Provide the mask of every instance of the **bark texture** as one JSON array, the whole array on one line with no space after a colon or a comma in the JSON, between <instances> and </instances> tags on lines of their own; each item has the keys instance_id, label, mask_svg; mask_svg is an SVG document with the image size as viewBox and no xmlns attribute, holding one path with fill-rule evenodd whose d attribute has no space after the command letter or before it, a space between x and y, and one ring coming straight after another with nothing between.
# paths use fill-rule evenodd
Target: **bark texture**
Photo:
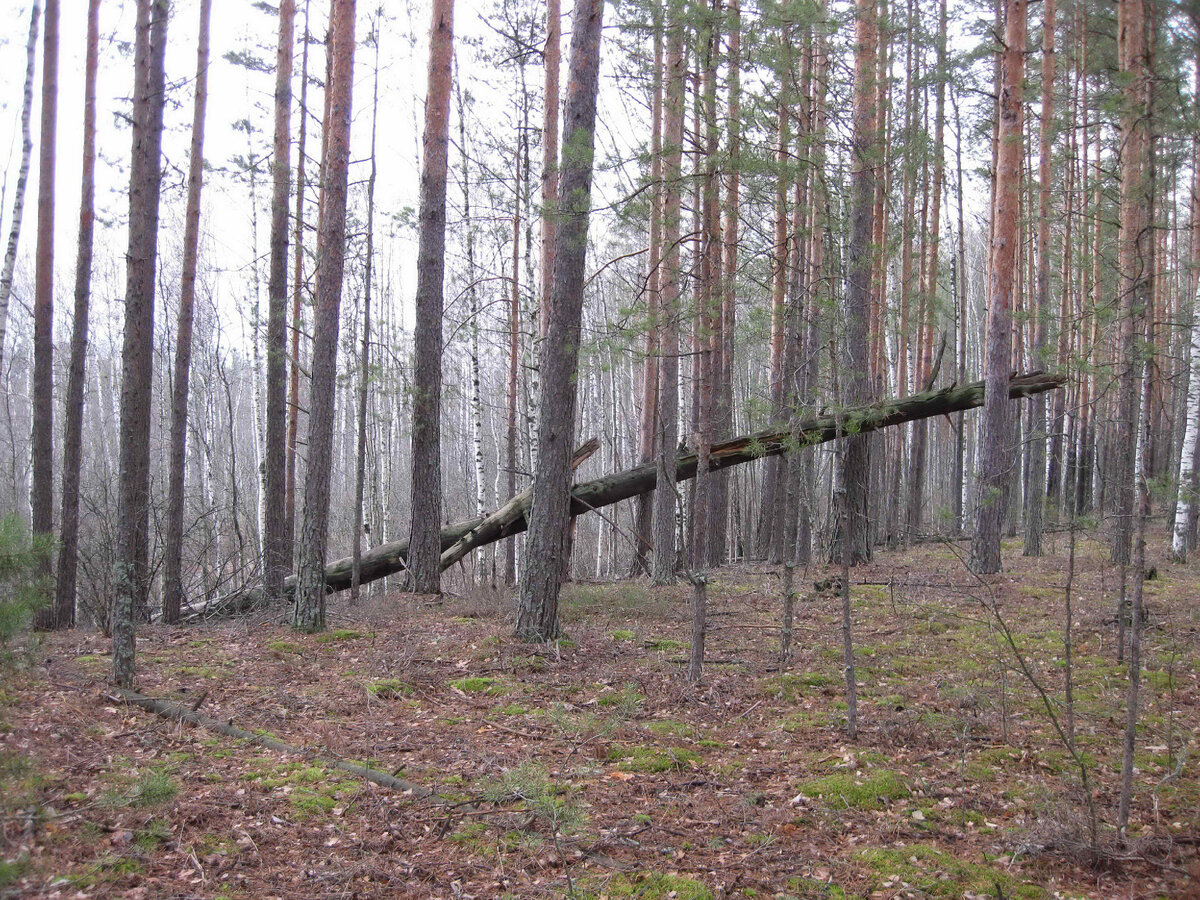
<instances>
[{"instance_id":1,"label":"bark texture","mask_svg":"<svg viewBox=\"0 0 1200 900\"><path fill-rule=\"evenodd\" d=\"M355 41L355 0L331 0L329 49L330 59L322 175L322 194L318 219L316 288L309 415L308 468L306 472L296 597L293 613L293 627L312 632L325 628L325 595L324 566L327 543L338 335L345 254L346 207L350 142Z\"/></svg>"},{"instance_id":2,"label":"bark texture","mask_svg":"<svg viewBox=\"0 0 1200 900\"><path fill-rule=\"evenodd\" d=\"M2 363L7 325L7 314L11 297L14 274L33 144L32 139L31 124L37 53L37 44L41 15L41 4L35 0L32 6L26 49L26 66L21 117L21 160L16 179L9 234L2 268L0 272L0 363Z\"/></svg>"},{"instance_id":3,"label":"bark texture","mask_svg":"<svg viewBox=\"0 0 1200 900\"><path fill-rule=\"evenodd\" d=\"M414 587L418 593L440 593L439 544L442 510L440 419L443 293L451 71L453 44L453 0L434 0L431 30L420 195L416 301L413 419L410 563Z\"/></svg>"},{"instance_id":4,"label":"bark texture","mask_svg":"<svg viewBox=\"0 0 1200 900\"><path fill-rule=\"evenodd\" d=\"M874 0L856 0L855 88L852 157L851 227L842 341L845 396L837 399L852 407L870 399L868 318L870 314L873 259L872 237L874 229L877 155L876 56L878 33ZM840 478L846 492L846 510L835 542L848 541L848 552L839 558L847 560L850 566L870 560L868 505L870 445L865 435L850 438L843 454Z\"/></svg>"},{"instance_id":5,"label":"bark texture","mask_svg":"<svg viewBox=\"0 0 1200 900\"><path fill-rule=\"evenodd\" d=\"M167 523L163 586L163 619L168 623L175 623L180 615L183 591L182 568L182 545L184 533L184 498L189 387L198 250L201 193L203 184L203 152L207 94L211 0L201 0L194 104L179 309L178 313L172 394ZM268 581L263 582L269 596L275 596L279 591ZM276 436L282 448L282 434Z\"/></svg>"},{"instance_id":6,"label":"bark texture","mask_svg":"<svg viewBox=\"0 0 1200 900\"><path fill-rule=\"evenodd\" d=\"M162 171L161 152L165 90L164 62L169 8L168 0L137 0L126 290L122 364L118 506L118 541L111 620L114 682L120 687L132 687L135 670L135 619L149 610L149 581L147 568L150 465L150 425L158 223Z\"/></svg>"},{"instance_id":7,"label":"bark texture","mask_svg":"<svg viewBox=\"0 0 1200 900\"><path fill-rule=\"evenodd\" d=\"M1036 365L1046 365L1049 309L1049 247L1052 149L1054 133L1055 27L1055 0L1043 0L1043 37L1042 90L1039 159L1039 200L1037 229L1036 316L1032 353ZM1046 463L1047 451L1046 403L1044 395L1033 400L1030 412L1033 424L1030 436L1029 472L1023 554L1029 556L1041 556L1041 544L1047 495Z\"/></svg>"},{"instance_id":8,"label":"bark texture","mask_svg":"<svg viewBox=\"0 0 1200 900\"><path fill-rule=\"evenodd\" d=\"M96 92L98 61L100 0L88 0L84 93L83 142L81 173L81 194L74 293L74 311L63 428L63 461L61 491L60 542L56 581L55 614L58 628L74 625L78 558L80 481L82 458L82 437L87 354L89 334L90 286L94 242L96 135Z\"/></svg>"},{"instance_id":9,"label":"bark texture","mask_svg":"<svg viewBox=\"0 0 1200 900\"><path fill-rule=\"evenodd\" d=\"M663 269L661 278L659 363L656 432L656 467L658 482L664 489L655 493L653 528L653 581L660 585L674 583L676 563L676 516L678 500L675 469L678 439L678 417L679 349L678 326L681 269L679 244L681 208L680 181L682 163L684 87L686 60L684 49L685 28L680 0L673 0L668 11L667 64L664 108L663 161Z\"/></svg>"},{"instance_id":10,"label":"bark texture","mask_svg":"<svg viewBox=\"0 0 1200 900\"><path fill-rule=\"evenodd\" d=\"M1020 189L1023 159L1023 85L1026 38L1026 0L1007 0L1004 49L1001 62L998 147L984 367L989 399L985 405L980 434L976 529L972 544L971 565L978 573L997 573L1001 566L1000 544L1005 518L1006 483L1015 477L1018 460L1013 441L1014 419L1010 404L997 387L1004 384L1012 369L1012 310L1017 262L1018 223L1020 212Z\"/></svg>"},{"instance_id":11,"label":"bark texture","mask_svg":"<svg viewBox=\"0 0 1200 900\"><path fill-rule=\"evenodd\" d=\"M558 636L558 598L563 574L568 561L571 465L577 397L576 380L585 280L602 23L604 0L577 0L572 34L555 239L555 260L549 295L550 321L540 360L538 463L534 478L530 533L526 545L526 564L521 578L516 633L527 640L548 640Z\"/></svg>"},{"instance_id":12,"label":"bark texture","mask_svg":"<svg viewBox=\"0 0 1200 900\"><path fill-rule=\"evenodd\" d=\"M290 144L293 54L296 9L295 0L280 0L276 60L273 149L271 166L272 188L269 242L268 309L266 328L266 368L264 480L263 583L267 596L278 596L291 562L290 533L285 517L287 492L286 399L287 386L288 218L291 183Z\"/></svg>"},{"instance_id":13,"label":"bark texture","mask_svg":"<svg viewBox=\"0 0 1200 900\"><path fill-rule=\"evenodd\" d=\"M37 235L35 255L31 452L32 474L31 506L33 534L53 539L54 414L53 358L55 181L57 138L58 72L60 10L58 0L47 0L45 8L39 152L39 183L37 207ZM38 611L38 624L44 627L58 626L55 606ZM51 571L51 555L47 551L39 560L38 568L47 578Z\"/></svg>"}]
</instances>

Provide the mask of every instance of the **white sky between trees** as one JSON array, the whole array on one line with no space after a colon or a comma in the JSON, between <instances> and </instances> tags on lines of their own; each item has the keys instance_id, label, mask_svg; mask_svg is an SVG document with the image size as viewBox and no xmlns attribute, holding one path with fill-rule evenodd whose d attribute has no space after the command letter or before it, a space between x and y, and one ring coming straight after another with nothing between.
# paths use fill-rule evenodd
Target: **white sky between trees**
<instances>
[{"instance_id":1,"label":"white sky between trees","mask_svg":"<svg viewBox=\"0 0 1200 900\"><path fill-rule=\"evenodd\" d=\"M267 154L270 146L273 73L251 72L224 59L227 53L250 51L273 67L277 20L247 0L213 0L205 158L208 165L202 219L202 288L212 292L229 336L244 335L248 301L253 291L251 208L246 184L216 172L247 153L247 139L234 123L248 118L256 129L256 153ZM389 215L417 205L429 10L424 2L386 0L381 34L379 103L376 267L386 269L409 323L415 279L415 231L387 225ZM133 0L103 0L101 8L101 63L98 82L97 267L94 289L116 300L123 289L124 267L118 264L105 281L99 273L105 256L119 262L124 253L130 143L129 127L117 119L129 109L135 10ZM56 198L56 345L68 340L78 218L86 0L62 0ZM169 99L164 140L164 183L160 251L166 273L176 272L182 222L195 73L198 8L197 0L174 0L169 28L166 64ZM495 13L492 1L456 3L456 74L476 100L468 125L468 142L489 132L511 143L516 83L511 71L497 72L472 47L479 39L496 39L481 17ZM619 93L613 71L624 52L615 45L616 5L607 9L597 160L613 155L626 163L624 172L598 173L594 205L601 213L630 192L636 146L648 138L648 112ZM20 150L20 121L29 3L0 0L5 25L0 34L0 172L5 188L0 237L7 237ZM359 0L351 184L366 180L375 51L364 44L379 6ZM11 318L27 317L36 224L41 52L40 34L32 127L34 143ZM261 313L265 315L265 261L268 235L269 169L262 158L258 187L258 242ZM310 76L323 80L327 0L312 0ZM461 195L456 182L457 151L452 150L449 219L453 228ZM987 197L984 185L969 185L968 209L976 219ZM563 65L565 75L570 35L570 2L564 4ZM967 146L967 165L974 169L986 156L986 146ZM540 93L541 67L535 59L527 70L531 89ZM952 17L956 45L978 40L963 34L964 18ZM320 155L312 124L307 154L313 161ZM592 242L603 249L608 234L599 221ZM309 111L320 114L320 92L310 89ZM294 107L292 161L295 165L299 117ZM297 46L293 89L299 95L300 50ZM297 35L302 30L304 0L298 0ZM535 177L540 168L540 147L532 150ZM540 129L540 110L534 110L530 125ZM754 91L757 84L747 75L743 90ZM849 39L844 29L833 38L837 44ZM836 73L834 83L846 82L848 73ZM452 122L452 141L458 141L457 121ZM311 203L308 216L310 228L316 215ZM620 246L603 257L630 251ZM26 330L15 320L9 332ZM948 155L954 137L947 127ZM953 199L943 207L949 220Z\"/></svg>"}]
</instances>

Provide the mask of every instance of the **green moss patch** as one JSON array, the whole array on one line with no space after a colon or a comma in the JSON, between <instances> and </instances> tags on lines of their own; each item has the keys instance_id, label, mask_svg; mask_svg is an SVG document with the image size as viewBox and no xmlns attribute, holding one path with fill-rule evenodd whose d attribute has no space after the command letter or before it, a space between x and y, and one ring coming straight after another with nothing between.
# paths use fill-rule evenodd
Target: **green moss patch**
<instances>
[{"instance_id":1,"label":"green moss patch","mask_svg":"<svg viewBox=\"0 0 1200 900\"><path fill-rule=\"evenodd\" d=\"M173 800L178 793L179 787L167 772L161 769L151 769L140 774L122 790L112 790L104 792L99 799L102 806L143 808L163 805Z\"/></svg>"},{"instance_id":2,"label":"green moss patch","mask_svg":"<svg viewBox=\"0 0 1200 900\"><path fill-rule=\"evenodd\" d=\"M860 776L851 773L835 774L803 783L799 788L799 793L811 799L823 798L830 807L867 810L884 808L890 802L908 797L911 793L899 774L893 770L881 769Z\"/></svg>"},{"instance_id":3,"label":"green moss patch","mask_svg":"<svg viewBox=\"0 0 1200 900\"><path fill-rule=\"evenodd\" d=\"M380 699L398 699L410 695L413 691L412 686L399 679L389 678L374 681L367 685L368 693Z\"/></svg>"},{"instance_id":4,"label":"green moss patch","mask_svg":"<svg viewBox=\"0 0 1200 900\"><path fill-rule=\"evenodd\" d=\"M670 720L658 720L647 724L647 729L650 733L660 737L672 737L692 739L698 735L695 727L688 724Z\"/></svg>"},{"instance_id":5,"label":"green moss patch","mask_svg":"<svg viewBox=\"0 0 1200 900\"><path fill-rule=\"evenodd\" d=\"M315 636L315 641L320 644L330 644L360 639L364 636L361 632L350 629L335 629L335 630L322 633Z\"/></svg>"},{"instance_id":6,"label":"green moss patch","mask_svg":"<svg viewBox=\"0 0 1200 900\"><path fill-rule=\"evenodd\" d=\"M590 891L582 895L590 899L602 897L613 898L638 898L644 900L713 900L715 894L700 881L682 876L653 872L641 872L631 875L619 875L607 881L601 890L594 893Z\"/></svg>"},{"instance_id":7,"label":"green moss patch","mask_svg":"<svg viewBox=\"0 0 1200 900\"><path fill-rule=\"evenodd\" d=\"M468 676L450 682L451 686L465 693L478 693L490 696L496 696L506 693L508 689L506 685L496 678L485 676Z\"/></svg>"},{"instance_id":8,"label":"green moss patch","mask_svg":"<svg viewBox=\"0 0 1200 900\"><path fill-rule=\"evenodd\" d=\"M805 694L810 694L833 683L833 678L820 673L785 673L780 675L764 679L760 684L760 690L766 696L792 703Z\"/></svg>"},{"instance_id":9,"label":"green moss patch","mask_svg":"<svg viewBox=\"0 0 1200 900\"><path fill-rule=\"evenodd\" d=\"M608 752L609 759L619 761L618 768L624 771L643 773L660 773L698 767L703 758L696 752L682 748L659 748L638 746L636 747L614 747Z\"/></svg>"},{"instance_id":10,"label":"green moss patch","mask_svg":"<svg viewBox=\"0 0 1200 900\"><path fill-rule=\"evenodd\" d=\"M657 638L645 641L644 646L649 649L661 652L677 652L682 650L688 645L683 642L673 639Z\"/></svg>"},{"instance_id":11,"label":"green moss patch","mask_svg":"<svg viewBox=\"0 0 1200 900\"><path fill-rule=\"evenodd\" d=\"M869 867L886 879L884 883L897 888L902 884L919 891L922 896L956 898L969 894L1007 897L1016 900L1038 900L1046 896L1044 890L1036 885L1022 882L1009 873L987 865L968 862L932 847L914 846L894 849L871 849L862 852L862 857Z\"/></svg>"}]
</instances>

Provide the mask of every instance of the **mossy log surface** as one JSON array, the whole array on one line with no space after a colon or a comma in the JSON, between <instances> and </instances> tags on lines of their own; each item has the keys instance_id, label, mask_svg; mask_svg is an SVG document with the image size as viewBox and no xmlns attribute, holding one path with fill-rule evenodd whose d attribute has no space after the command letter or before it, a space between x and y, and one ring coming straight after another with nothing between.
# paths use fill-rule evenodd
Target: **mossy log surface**
<instances>
[{"instance_id":1,"label":"mossy log surface","mask_svg":"<svg viewBox=\"0 0 1200 900\"><path fill-rule=\"evenodd\" d=\"M710 455L710 470L718 471L804 447L826 443L843 436L871 432L917 420L969 410L983 405L985 388L983 380L919 393L903 398L835 411L825 410L819 415L800 422L794 427L764 431L714 444ZM525 531L532 498L530 491L524 491L491 514L447 526L441 530L442 563L443 569L462 559L473 550ZM572 489L571 516L578 516L655 490L657 468L651 463L576 484ZM387 542L362 553L361 582L365 584L404 570L408 541ZM1066 382L1063 376L1038 372L1012 375L1008 395L1015 400L1058 389ZM348 557L327 564L326 581L330 592L349 589L353 560ZM677 481L695 478L698 459L695 453L681 453L677 458ZM231 607L244 607L258 599L252 590L225 600L222 611L233 611ZM296 587L295 575L285 581L285 593L290 595Z\"/></svg>"}]
</instances>

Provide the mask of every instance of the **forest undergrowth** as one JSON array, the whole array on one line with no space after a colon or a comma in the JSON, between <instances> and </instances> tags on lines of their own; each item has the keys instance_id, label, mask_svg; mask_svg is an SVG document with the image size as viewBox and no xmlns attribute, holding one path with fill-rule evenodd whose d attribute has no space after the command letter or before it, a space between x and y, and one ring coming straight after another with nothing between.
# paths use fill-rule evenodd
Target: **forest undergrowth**
<instances>
[{"instance_id":1,"label":"forest undergrowth","mask_svg":"<svg viewBox=\"0 0 1200 900\"><path fill-rule=\"evenodd\" d=\"M1100 542L1079 539L1073 593L1074 750L1086 769L1100 831L1093 847L1080 770L1027 676L1035 677L1065 724L1063 620L1068 541L1062 533L1047 536L1047 556L1031 560L1007 542L1005 574L977 579L960 562L965 545L932 544L884 553L852 573L860 739L845 740L839 600L822 569L801 573L790 659L780 659L781 573L765 564L722 569L712 577L706 675L696 689L685 682L690 620L688 585L658 589L642 581L570 584L564 591L566 639L551 646L511 640L512 595L478 589L440 601L376 590L356 606L334 605L334 630L308 637L285 627L286 609L198 628L149 627L139 640L139 691L332 758L355 761L433 790L433 798L385 789L324 765L151 715L116 701L108 688L110 642L83 631L46 635L29 664L9 675L0 703L1 894L28 897L680 897L913 898L1200 897L1200 572L1160 560L1146 590L1145 676L1130 840L1118 845L1115 826L1127 673L1116 661L1113 590L1119 577ZM1003 635L997 611L1025 660L1023 668Z\"/></svg>"}]
</instances>

